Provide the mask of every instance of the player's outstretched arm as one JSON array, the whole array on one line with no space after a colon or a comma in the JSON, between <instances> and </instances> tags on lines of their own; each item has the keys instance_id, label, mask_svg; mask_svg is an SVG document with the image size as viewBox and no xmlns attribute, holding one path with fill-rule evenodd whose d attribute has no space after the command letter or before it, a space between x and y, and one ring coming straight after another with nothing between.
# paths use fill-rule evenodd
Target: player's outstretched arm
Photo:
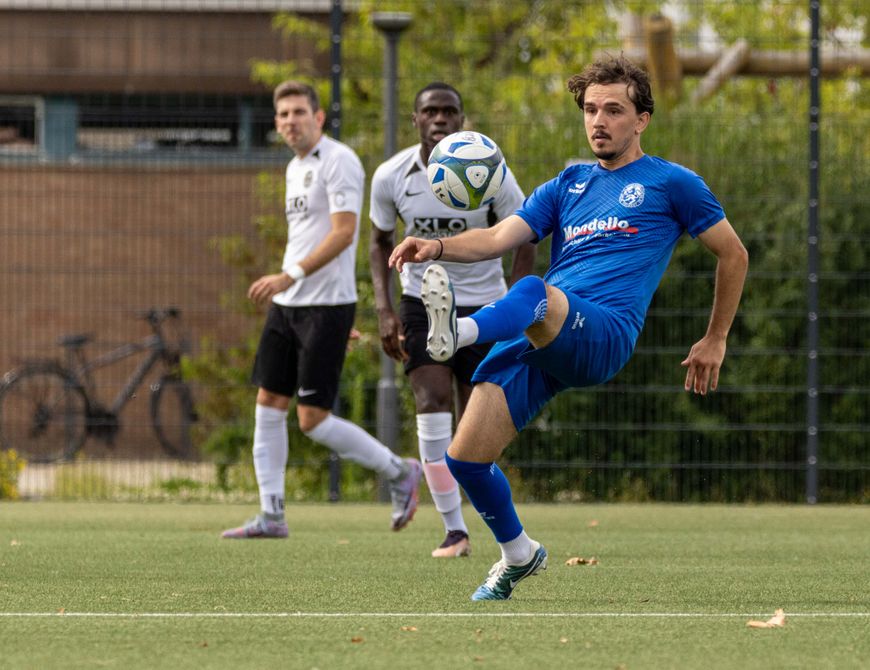
<instances>
[{"instance_id":1,"label":"player's outstretched arm","mask_svg":"<svg viewBox=\"0 0 870 670\"><path fill-rule=\"evenodd\" d=\"M693 345L686 359L681 363L687 370L685 390L704 395L708 390L716 390L721 366L725 356L727 336L733 322L742 292L748 265L748 255L739 238L727 219L723 219L699 236L700 241L718 257L713 305L707 331L703 338Z\"/></svg>"},{"instance_id":2,"label":"player's outstretched arm","mask_svg":"<svg viewBox=\"0 0 870 670\"><path fill-rule=\"evenodd\" d=\"M443 247L443 242L439 239L429 240L421 238L411 237L405 237L393 250L388 261L390 266L401 272L405 263L421 263L439 258Z\"/></svg>"},{"instance_id":3,"label":"player's outstretched arm","mask_svg":"<svg viewBox=\"0 0 870 670\"><path fill-rule=\"evenodd\" d=\"M441 260L466 263L500 257L506 252L534 239L534 232L523 219L513 214L491 228L470 230L454 237L427 240L409 237L402 241L393 251L390 258L390 265L400 271L405 263L419 263L431 260Z\"/></svg>"}]
</instances>

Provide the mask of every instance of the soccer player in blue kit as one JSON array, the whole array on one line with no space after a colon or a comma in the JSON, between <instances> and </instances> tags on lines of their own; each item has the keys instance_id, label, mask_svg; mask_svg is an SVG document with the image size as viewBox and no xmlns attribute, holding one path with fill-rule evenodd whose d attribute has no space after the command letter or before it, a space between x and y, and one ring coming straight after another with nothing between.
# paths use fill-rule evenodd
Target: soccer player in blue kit
<instances>
[{"instance_id":1,"label":"soccer player in blue kit","mask_svg":"<svg viewBox=\"0 0 870 670\"><path fill-rule=\"evenodd\" d=\"M517 212L488 229L474 230L446 239L405 238L393 251L389 263L400 271L404 264L437 260L468 262L500 256L523 243L552 236L550 268L543 278L528 276L517 282L503 298L465 318L457 319L450 280L443 268L433 263L424 274L422 295L430 325L427 349L434 359L452 356L457 348L480 342L496 342L473 376L474 390L447 454L448 467L500 545L502 555L471 600L506 600L520 581L546 568L547 553L543 545L528 536L518 518L507 479L495 462L513 438L554 395L568 388L598 385L611 378L629 361L649 304L682 233L698 238L717 258L713 304L707 331L691 348L682 365L686 367L685 389L700 394L716 389L726 349L726 339L737 309L748 265L748 254L716 199L700 177L683 166L644 154L639 143L655 107L647 74L622 56L595 62L568 80L568 87L582 113L587 137L597 163L572 166L536 189Z\"/></svg>"}]
</instances>

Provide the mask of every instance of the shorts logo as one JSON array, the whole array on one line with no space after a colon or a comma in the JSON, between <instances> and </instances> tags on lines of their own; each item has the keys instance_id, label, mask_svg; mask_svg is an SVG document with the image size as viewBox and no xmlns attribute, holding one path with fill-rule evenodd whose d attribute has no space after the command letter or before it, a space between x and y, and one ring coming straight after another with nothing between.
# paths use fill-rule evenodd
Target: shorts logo
<instances>
[{"instance_id":1,"label":"shorts logo","mask_svg":"<svg viewBox=\"0 0 870 670\"><path fill-rule=\"evenodd\" d=\"M312 395L318 392L316 389L307 389L300 387L297 392L298 397L304 397Z\"/></svg>"},{"instance_id":2,"label":"shorts logo","mask_svg":"<svg viewBox=\"0 0 870 670\"><path fill-rule=\"evenodd\" d=\"M626 186L622 191L619 197L619 203L628 208L632 208L640 206L644 200L645 190L643 185L638 183L633 183Z\"/></svg>"},{"instance_id":3,"label":"shorts logo","mask_svg":"<svg viewBox=\"0 0 870 670\"><path fill-rule=\"evenodd\" d=\"M313 171L308 171L305 176L304 179L304 187L307 188L311 186L313 179Z\"/></svg>"}]
</instances>

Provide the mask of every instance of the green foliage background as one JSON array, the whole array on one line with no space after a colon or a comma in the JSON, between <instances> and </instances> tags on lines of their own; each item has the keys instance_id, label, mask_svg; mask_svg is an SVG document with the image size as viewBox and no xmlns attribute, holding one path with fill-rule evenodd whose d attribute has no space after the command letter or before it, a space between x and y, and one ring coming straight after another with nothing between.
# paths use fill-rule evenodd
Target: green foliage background
<instances>
[{"instance_id":1,"label":"green foliage background","mask_svg":"<svg viewBox=\"0 0 870 670\"><path fill-rule=\"evenodd\" d=\"M682 102L659 106L643 142L645 151L684 164L705 177L750 251L751 273L733 332L719 394L701 399L682 393L680 360L705 330L712 294L714 258L689 240L680 244L654 302L634 359L612 382L596 390L566 393L553 402L505 455L518 496L538 499L801 500L803 495L805 382L808 84L806 78L737 78L700 107L687 102L698 80L684 79ZM383 158L383 39L372 23L373 11L409 11L414 21L399 45L399 147L418 141L409 119L414 93L431 80L449 81L463 93L468 125L496 138L526 193L556 174L569 159L591 159L582 126L564 81L600 52L620 50L619 23L623 10L645 15L664 9L658 2L528 2L443 0L437 3L360 1L344 23L341 138L359 152L369 175ZM870 152L870 94L859 72L823 82L822 103L822 409L821 500L868 500L867 434L870 322L868 279L868 156ZM682 46L711 29L725 45L743 37L755 48L805 52L808 42L807 3L706 1L670 3L683 11L677 31ZM238 350L208 354L194 364L197 374L234 390L216 395L210 409L222 427L207 437L212 448L232 461L248 450L252 399L244 385L260 323L252 317L251 338ZM357 326L364 336L348 356L342 393L345 415L372 431L379 350L367 262L368 222L363 216L358 267L360 298ZM255 222L260 243L240 238L217 241L225 257L241 278L231 308L251 311L241 300L246 283L279 260L285 225L274 208L284 184L264 174L256 185L267 213ZM834 44L841 34L856 35L867 46L866 4L856 0L822 4L822 34ZM313 82L326 102L330 99L329 79L311 60L253 63L253 77L269 87L290 76ZM281 13L273 23L289 40L313 37L324 54L331 46L326 24ZM291 454L315 471L310 496L325 478L324 453L291 430ZM401 452L416 452L411 397L404 389ZM369 473L346 467L343 482L366 494L372 487ZM545 270L549 254L546 242L539 251L539 271Z\"/></svg>"}]
</instances>

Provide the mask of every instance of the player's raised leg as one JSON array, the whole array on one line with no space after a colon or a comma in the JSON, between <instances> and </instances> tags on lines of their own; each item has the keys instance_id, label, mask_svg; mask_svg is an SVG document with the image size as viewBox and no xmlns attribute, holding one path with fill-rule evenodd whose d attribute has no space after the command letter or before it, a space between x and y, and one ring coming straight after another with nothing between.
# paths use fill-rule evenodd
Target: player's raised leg
<instances>
[{"instance_id":1,"label":"player's raised leg","mask_svg":"<svg viewBox=\"0 0 870 670\"><path fill-rule=\"evenodd\" d=\"M438 264L431 264L423 275L421 295L429 321L429 332L427 340L427 351L434 360L445 361L452 357L458 348L479 342L491 342L509 339L522 333L531 326L544 321L548 307L547 286L540 277L529 275L517 281L503 298L482 308L469 317L457 319L453 287L446 270Z\"/></svg>"}]
</instances>

